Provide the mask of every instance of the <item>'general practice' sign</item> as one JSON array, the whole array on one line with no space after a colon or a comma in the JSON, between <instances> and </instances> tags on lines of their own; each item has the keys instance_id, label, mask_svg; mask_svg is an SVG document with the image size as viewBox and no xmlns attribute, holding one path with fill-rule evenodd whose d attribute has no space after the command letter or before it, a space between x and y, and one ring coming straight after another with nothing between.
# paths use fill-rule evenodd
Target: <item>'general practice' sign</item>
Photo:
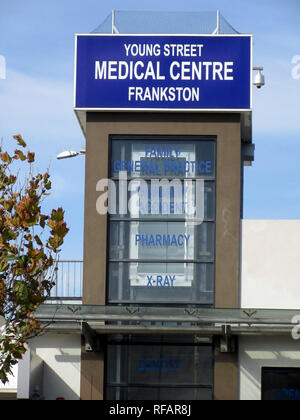
<instances>
[{"instance_id":1,"label":"'general practice' sign","mask_svg":"<svg viewBox=\"0 0 300 420\"><path fill-rule=\"evenodd\" d=\"M251 35L206 35L196 36L186 35L182 36L152 35L94 35L76 35L75 76L75 108L87 110L179 110L243 111L251 109L252 39Z\"/></svg>"}]
</instances>

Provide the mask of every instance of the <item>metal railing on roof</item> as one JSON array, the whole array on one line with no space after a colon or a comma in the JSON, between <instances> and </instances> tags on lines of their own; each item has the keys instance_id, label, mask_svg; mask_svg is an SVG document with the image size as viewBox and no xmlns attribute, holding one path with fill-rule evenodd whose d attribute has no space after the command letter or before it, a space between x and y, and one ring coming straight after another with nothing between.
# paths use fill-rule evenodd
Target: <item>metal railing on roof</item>
<instances>
[{"instance_id":1,"label":"metal railing on roof","mask_svg":"<svg viewBox=\"0 0 300 420\"><path fill-rule=\"evenodd\" d=\"M56 263L54 279L55 284L51 292L50 300L81 300L82 296L83 278L83 260L58 260Z\"/></svg>"}]
</instances>

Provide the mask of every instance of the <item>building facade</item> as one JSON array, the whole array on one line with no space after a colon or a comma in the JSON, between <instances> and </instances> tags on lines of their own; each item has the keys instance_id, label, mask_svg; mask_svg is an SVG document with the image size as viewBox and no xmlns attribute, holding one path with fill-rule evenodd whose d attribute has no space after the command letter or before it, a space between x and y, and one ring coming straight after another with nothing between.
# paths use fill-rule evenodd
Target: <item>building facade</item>
<instances>
[{"instance_id":1,"label":"building facade","mask_svg":"<svg viewBox=\"0 0 300 420\"><path fill-rule=\"evenodd\" d=\"M133 312L143 310L148 307L157 308L156 312L174 307L192 311L202 308L239 308L240 246L240 226L242 203L242 175L246 148L251 142L251 112L193 112L191 101L182 100L172 109L169 101L166 107L161 97L155 105L151 99L143 97L135 110L109 109L113 103L106 98L105 111L86 109L87 89L83 94L79 86L75 108L86 137L86 171L83 303L87 305L120 305ZM171 316L169 321L144 323L145 335L132 324L131 329L122 328L122 335L108 334L98 352L91 354L83 350L81 361L81 398L89 400L91 393L98 399L175 399L236 399L238 395L238 352L221 352L219 338L200 334L170 334L168 328L184 323L174 322ZM146 72L140 74L134 66L136 78L148 81L149 64L154 63L154 57L169 56L173 45L173 60L192 56L192 46L202 45L200 50L194 47L198 68L204 45L194 39L177 40L171 36L157 39L123 37L117 36L117 42L106 39L115 49L119 37L126 48L126 56L143 58L148 52L150 56L141 66ZM98 181L109 179L116 183L117 207L115 214L101 214L95 203L102 204L103 189ZM157 74L149 79L159 79L161 85L167 79L166 89L173 89L172 84L177 77L173 69L187 65L177 61L157 64ZM183 202L196 203L198 187L203 189L201 223L190 222ZM106 71L113 62L105 55L105 61L96 60L95 79L106 78ZM174 185L174 181L181 183L165 196L162 184L154 186L154 180ZM118 22L118 15L112 14L113 33L124 32ZM121 173L129 184L125 200L120 193L122 181ZM129 102L132 91L156 89L143 83L138 87L129 87ZM88 39L78 36L78 51ZM134 202L138 199L138 211L127 211ZM118 77L114 71L109 77L124 79L119 66ZM78 63L77 84L82 76L82 67ZM164 71L168 64L172 78L168 80ZM192 79L187 68L181 77ZM205 43L215 42L215 38L206 38ZM220 17L214 21L215 29L220 23ZM178 189L184 194L177 200ZM149 104L157 109L144 109ZM181 81L181 86L191 86ZM189 183L189 193L184 187ZM124 60L120 47L120 59ZM232 387L227 386L229 377ZM220 43L228 40L219 38ZM106 31L100 28L95 32ZM101 85L93 84L94 89ZM77 57L82 58L79 50Z\"/></svg>"},{"instance_id":2,"label":"building facade","mask_svg":"<svg viewBox=\"0 0 300 420\"><path fill-rule=\"evenodd\" d=\"M75 110L86 139L84 250L82 300L73 302L58 294L54 300L40 308L38 316L42 323L52 320L47 334L32 341L26 356L19 366L17 398L29 398L35 391L44 399L121 400L201 400L300 399L300 348L293 331L300 296L297 281L299 262L299 221L243 221L243 169L253 161L252 126L252 108L245 104L245 96L238 99L229 65L226 79L219 66L211 64L213 85L232 89L236 109L226 108L225 101L216 109L193 107L182 93L180 109L164 109L162 103L155 109L145 109L139 104L136 109L112 109L113 99L121 97L125 75L129 76L130 66L111 64L108 48L104 60L96 59L95 73L84 82L80 78L87 67L77 63L76 83L80 86L75 102ZM180 63L198 50L186 38L177 39L176 65L172 61L170 69L181 68L184 82L190 74L188 68ZM228 35L238 35L219 14L218 19L210 21L211 44L222 47ZM149 49L136 54L132 70L139 80L149 73L149 78L162 77L166 62L141 72L143 61L136 62L149 51L155 52L152 40ZM126 20L130 15L114 14L94 32L106 34L109 21L113 34L126 32ZM191 19L189 30L171 14L165 22L171 33L198 33L200 21ZM153 33L147 26L147 17L136 14L136 32ZM89 94L89 86L102 92L101 103L98 107L82 105L99 97ZM252 67L237 77L244 81L236 89L244 92L244 84L250 87ZM117 48L121 34L105 41ZM164 38L157 38L157 45L174 45ZM237 59L244 60L244 48L239 47ZM163 16L157 16L157 26L163 28ZM195 76L200 70L198 56L198 67L191 65ZM124 38L127 46L134 39ZM86 43L89 36L84 36L80 42ZM78 50L77 57L87 56Z\"/></svg>"},{"instance_id":3,"label":"building facade","mask_svg":"<svg viewBox=\"0 0 300 420\"><path fill-rule=\"evenodd\" d=\"M296 220L287 221L281 220L241 220L241 248L240 307L249 310L249 308L264 308L268 310L276 310L278 317L281 311L290 313L290 321L298 313L299 289L296 275L300 269L299 247L300 223ZM111 363L109 358L99 362L99 353L83 353L81 345L81 329L75 330L65 328L61 332L54 331L36 339L30 343L30 348L11 381L1 392L1 399L16 398L28 398L34 393L34 389L38 386L42 395L49 400L61 397L76 400L81 398L81 388L82 352L90 367L90 378L102 378L100 385L105 383L105 377L101 363ZM270 382L275 385L271 399L298 399L298 371L300 364L300 355L299 342L292 337L292 325L280 332L275 324L270 331L239 335L235 357L237 362L231 366L233 376L238 383L236 395L230 397L242 400L261 400L265 390L264 373L283 375L283 382L276 386L276 379ZM153 374L158 369L162 369L174 382L179 364L176 353L174 358L169 351L166 358L170 363L157 366L157 360L164 359L160 355L154 358L153 343L145 348L150 350L150 358L142 346L136 343L138 352L133 354L138 358L135 362L137 374L141 374L144 382L144 376ZM205 373L208 379L214 371L214 365L207 366L191 364L191 353L184 353L189 355L188 370L192 368ZM197 350L204 360L204 355L210 359L212 346L209 340L203 341L204 335ZM90 395L85 394L85 398L101 399L100 392L90 386ZM205 392L201 387L202 398L211 398L213 388L207 387ZM291 374L297 382L290 385L284 383ZM123 358L127 357L128 345L124 344ZM116 346L109 355L116 359ZM144 352L145 357L140 357L140 352ZM173 349L182 348L174 345ZM90 364L94 363L94 371ZM117 372L112 372L114 378ZM231 386L229 381L226 387Z\"/></svg>"}]
</instances>

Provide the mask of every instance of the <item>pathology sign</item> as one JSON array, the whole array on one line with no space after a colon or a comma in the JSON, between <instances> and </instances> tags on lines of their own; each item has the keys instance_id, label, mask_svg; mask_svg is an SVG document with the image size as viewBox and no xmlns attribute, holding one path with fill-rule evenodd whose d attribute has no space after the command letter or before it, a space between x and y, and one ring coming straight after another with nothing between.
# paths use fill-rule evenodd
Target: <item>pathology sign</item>
<instances>
[{"instance_id":1,"label":"pathology sign","mask_svg":"<svg viewBox=\"0 0 300 420\"><path fill-rule=\"evenodd\" d=\"M252 35L203 35L199 36L185 35L106 35L95 34L91 35L76 35L75 74L75 110L130 110L233 111L251 111Z\"/></svg>"}]
</instances>

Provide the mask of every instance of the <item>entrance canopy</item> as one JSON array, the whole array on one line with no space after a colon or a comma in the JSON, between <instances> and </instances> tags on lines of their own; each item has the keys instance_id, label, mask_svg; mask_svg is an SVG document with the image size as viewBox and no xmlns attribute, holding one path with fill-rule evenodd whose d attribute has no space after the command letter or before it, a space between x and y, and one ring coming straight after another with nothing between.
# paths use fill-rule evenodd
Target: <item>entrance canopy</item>
<instances>
[{"instance_id":1,"label":"entrance canopy","mask_svg":"<svg viewBox=\"0 0 300 420\"><path fill-rule=\"evenodd\" d=\"M228 326L232 335L252 335L256 336L275 335L292 336L294 327L299 333L300 310L254 309L216 309L210 308L178 307L124 306L104 306L43 304L37 311L36 319L50 330L57 331L81 331L83 323L87 323L97 334L107 335L116 334L168 334L172 335L189 334L203 336L223 335Z\"/></svg>"}]
</instances>

